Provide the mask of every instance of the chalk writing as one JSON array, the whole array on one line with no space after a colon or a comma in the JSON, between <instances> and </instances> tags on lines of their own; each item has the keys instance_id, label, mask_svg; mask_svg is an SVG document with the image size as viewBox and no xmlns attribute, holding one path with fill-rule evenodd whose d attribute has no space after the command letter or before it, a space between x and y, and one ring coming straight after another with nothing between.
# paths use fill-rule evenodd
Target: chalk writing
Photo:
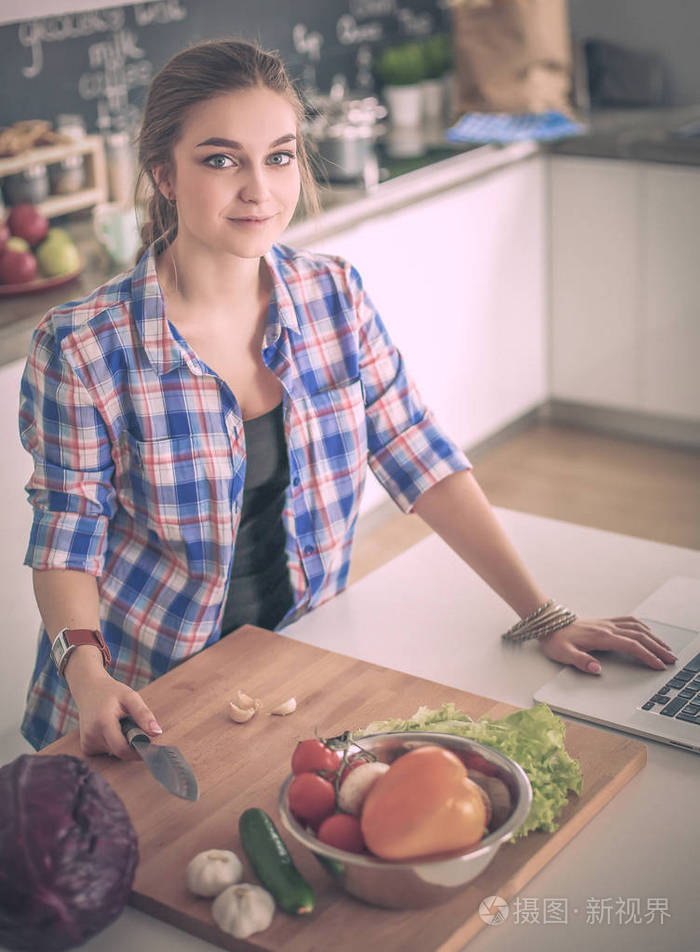
<instances>
[{"instance_id":1,"label":"chalk writing","mask_svg":"<svg viewBox=\"0 0 700 952\"><path fill-rule=\"evenodd\" d=\"M324 38L321 33L314 31L309 31L305 25L300 23L294 26L292 32L292 38L295 51L300 54L308 56L311 61L316 62L320 61L320 53Z\"/></svg>"},{"instance_id":2,"label":"chalk writing","mask_svg":"<svg viewBox=\"0 0 700 952\"><path fill-rule=\"evenodd\" d=\"M105 129L112 127L114 118L118 120L118 125L132 129L139 121L139 109L129 101L129 92L132 88L149 86L154 70L143 49L139 46L136 32L125 29L114 33L108 38L90 45L88 52L88 61L92 70L81 74L78 86L79 95L85 100L97 100L98 128Z\"/></svg>"},{"instance_id":3,"label":"chalk writing","mask_svg":"<svg viewBox=\"0 0 700 952\"><path fill-rule=\"evenodd\" d=\"M157 2L147 3L139 3L134 5L134 13L137 26L147 26L153 23L164 24L181 21L187 17L187 11L178 0L157 0Z\"/></svg>"},{"instance_id":4,"label":"chalk writing","mask_svg":"<svg viewBox=\"0 0 700 952\"><path fill-rule=\"evenodd\" d=\"M406 35L416 37L428 36L433 31L433 18L430 13L417 14L413 11L405 8L401 8L397 12L398 19Z\"/></svg>"},{"instance_id":5,"label":"chalk writing","mask_svg":"<svg viewBox=\"0 0 700 952\"><path fill-rule=\"evenodd\" d=\"M351 14L345 14L338 19L336 27L337 40L343 45L353 45L378 41L383 38L384 32L382 24L376 21L359 24Z\"/></svg>"},{"instance_id":6,"label":"chalk writing","mask_svg":"<svg viewBox=\"0 0 700 952\"><path fill-rule=\"evenodd\" d=\"M29 78L39 75L43 67L43 43L61 41L100 33L121 30L125 21L125 13L123 8L100 10L37 19L21 22L18 27L18 35L21 45L30 50L32 55L32 63L22 69L23 75Z\"/></svg>"},{"instance_id":7,"label":"chalk writing","mask_svg":"<svg viewBox=\"0 0 700 952\"><path fill-rule=\"evenodd\" d=\"M350 0L349 11L356 19L365 19L370 17L389 16L395 13L397 9L397 4L396 0Z\"/></svg>"}]
</instances>

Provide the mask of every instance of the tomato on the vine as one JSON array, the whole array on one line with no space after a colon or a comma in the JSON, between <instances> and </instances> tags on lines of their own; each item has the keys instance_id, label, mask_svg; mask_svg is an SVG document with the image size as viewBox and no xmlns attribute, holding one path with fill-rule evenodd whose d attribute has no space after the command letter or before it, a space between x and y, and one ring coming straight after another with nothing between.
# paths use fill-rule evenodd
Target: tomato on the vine
<instances>
[{"instance_id":1,"label":"tomato on the vine","mask_svg":"<svg viewBox=\"0 0 700 952\"><path fill-rule=\"evenodd\" d=\"M340 752L334 750L319 740L309 739L298 743L293 753L291 763L292 771L295 775L307 772L322 771L332 774L336 772L342 760Z\"/></svg>"},{"instance_id":2,"label":"tomato on the vine","mask_svg":"<svg viewBox=\"0 0 700 952\"><path fill-rule=\"evenodd\" d=\"M317 836L320 841L345 851L356 853L363 853L366 848L359 818L345 813L335 813L325 819L318 830Z\"/></svg>"},{"instance_id":3,"label":"tomato on the vine","mask_svg":"<svg viewBox=\"0 0 700 952\"><path fill-rule=\"evenodd\" d=\"M288 801L291 812L299 819L308 823L316 828L324 819L332 814L336 808L335 790L333 784L316 773L306 772L295 775L288 788Z\"/></svg>"}]
</instances>

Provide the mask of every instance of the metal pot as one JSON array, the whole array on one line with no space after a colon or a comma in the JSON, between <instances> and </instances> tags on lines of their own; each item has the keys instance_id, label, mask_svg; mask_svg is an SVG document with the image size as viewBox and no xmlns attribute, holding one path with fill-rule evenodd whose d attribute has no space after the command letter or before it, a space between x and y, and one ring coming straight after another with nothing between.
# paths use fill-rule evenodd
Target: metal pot
<instances>
[{"instance_id":1,"label":"metal pot","mask_svg":"<svg viewBox=\"0 0 700 952\"><path fill-rule=\"evenodd\" d=\"M368 163L376 162L374 147L377 132L370 126L339 125L327 127L323 135L314 138L318 154L328 179L333 182L348 182L364 179Z\"/></svg>"},{"instance_id":2,"label":"metal pot","mask_svg":"<svg viewBox=\"0 0 700 952\"><path fill-rule=\"evenodd\" d=\"M341 82L335 82L329 96L318 95L308 101L309 117L305 125L305 130L310 140L315 146L323 171L330 182L354 182L361 180L368 182L368 169L376 168L375 140L384 130L378 121L386 116L386 109L373 97L353 97L347 94L345 87ZM370 172L369 179L374 176Z\"/></svg>"}]
</instances>

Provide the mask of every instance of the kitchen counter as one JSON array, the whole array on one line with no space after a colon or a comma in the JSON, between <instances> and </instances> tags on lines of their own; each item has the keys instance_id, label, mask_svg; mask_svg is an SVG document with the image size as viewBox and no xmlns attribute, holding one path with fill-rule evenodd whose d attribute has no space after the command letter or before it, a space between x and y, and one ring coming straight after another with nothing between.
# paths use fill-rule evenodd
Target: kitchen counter
<instances>
[{"instance_id":1,"label":"kitchen counter","mask_svg":"<svg viewBox=\"0 0 700 952\"><path fill-rule=\"evenodd\" d=\"M539 150L535 142L517 143L503 147L492 145L477 147L468 146L452 148L430 142L423 156L413 160L397 160L387 163L388 177L371 188L349 185L323 186L320 191L322 213L316 218L305 218L300 212L282 237L282 241L296 247L303 247L349 228L358 223L439 193L537 154ZM25 357L35 325L49 309L64 302L81 298L116 275L118 271L94 238L89 217L79 216L66 223L85 260L85 269L74 281L48 292L29 294L0 299L0 366Z\"/></svg>"},{"instance_id":2,"label":"kitchen counter","mask_svg":"<svg viewBox=\"0 0 700 952\"><path fill-rule=\"evenodd\" d=\"M591 947L618 952L658 952L662 947L687 952L697 948L697 873L694 860L700 851L700 825L693 821L700 795L699 756L649 741L647 764L522 891L519 922L512 901L509 921L498 927L486 927L468 944L468 952L498 952L511 947L523 952L578 952ZM428 537L284 631L286 636L520 706L531 706L533 694L557 668L532 645L507 648L497 636L513 622L513 613L437 536ZM629 613L669 577L681 575L700 579L700 552L501 509L498 517L541 585L584 615L596 617ZM116 923L81 947L87 952L117 952L130 947L157 952L214 952L217 948L133 909L127 908ZM618 898L632 904L639 899L643 914L648 899L668 900L669 917L662 921L619 924L614 912ZM613 910L611 925L586 922L586 903L611 898ZM541 924L544 901L567 899L568 924ZM7 743L0 750L2 762L20 752ZM539 913L540 924L525 921L524 909Z\"/></svg>"},{"instance_id":3,"label":"kitchen counter","mask_svg":"<svg viewBox=\"0 0 700 952\"><path fill-rule=\"evenodd\" d=\"M322 241L365 221L441 193L510 165L542 154L583 156L700 166L700 136L683 137L672 134L680 127L700 120L700 105L675 108L594 111L584 118L587 129L585 134L546 144L528 141L502 145L450 144L433 130L426 134L423 153L415 158L398 159L387 156L381 148L377 183L367 188L358 184L337 184L322 186L320 190L321 214L315 218L306 218L301 209L281 239L289 245L302 247ZM118 273L93 237L89 217L77 216L66 223L84 256L85 268L81 275L70 283L52 291L0 299L0 366L26 356L34 327L49 308L70 300L80 298Z\"/></svg>"},{"instance_id":4,"label":"kitchen counter","mask_svg":"<svg viewBox=\"0 0 700 952\"><path fill-rule=\"evenodd\" d=\"M593 111L582 120L586 126L586 133L555 142L546 147L551 154L656 162L680 165L700 166L700 104L691 106L648 109L610 109ZM692 123L697 123L697 133L692 136L677 135L677 131Z\"/></svg>"}]
</instances>

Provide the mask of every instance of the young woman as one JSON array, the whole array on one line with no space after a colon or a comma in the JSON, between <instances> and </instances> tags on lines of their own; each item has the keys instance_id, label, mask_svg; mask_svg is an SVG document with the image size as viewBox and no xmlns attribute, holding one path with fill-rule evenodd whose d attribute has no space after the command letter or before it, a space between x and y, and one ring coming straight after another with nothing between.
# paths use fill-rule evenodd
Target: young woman
<instances>
[{"instance_id":1,"label":"young woman","mask_svg":"<svg viewBox=\"0 0 700 952\"><path fill-rule=\"evenodd\" d=\"M601 669L588 650L615 648L662 669L674 656L635 618L583 621L547 601L512 549L460 450L441 430L421 400L354 268L338 258L295 251L277 242L293 215L301 192L313 207L313 182L299 129L303 109L278 59L247 43L217 40L179 52L155 78L148 95L139 142L142 183L150 190L150 219L144 227L145 246L136 266L83 299L49 311L35 333L22 385L20 419L22 439L36 466L27 488L35 514L26 561L32 568L43 626L22 730L37 749L79 724L83 751L129 756L118 720L129 713L148 732L160 733L156 718L137 693L140 687L247 621L278 630L344 588L367 463L401 509L418 513L523 618L512 637L537 636L548 657L596 673Z\"/></svg>"}]
</instances>

